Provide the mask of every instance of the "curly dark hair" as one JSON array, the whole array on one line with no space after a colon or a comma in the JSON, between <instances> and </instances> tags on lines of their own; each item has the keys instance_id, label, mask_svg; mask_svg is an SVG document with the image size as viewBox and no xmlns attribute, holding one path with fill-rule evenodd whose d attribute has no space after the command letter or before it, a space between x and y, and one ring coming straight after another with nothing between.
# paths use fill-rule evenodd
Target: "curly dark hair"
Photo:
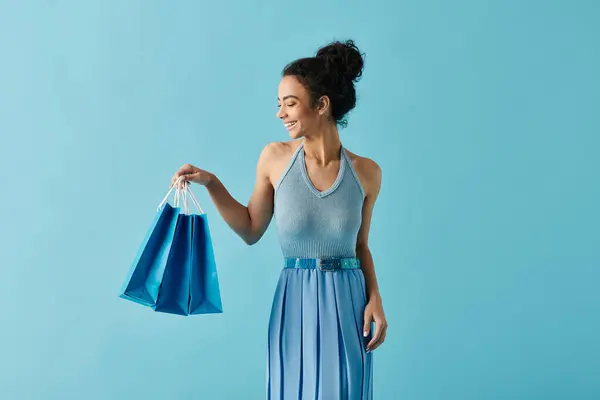
<instances>
[{"instance_id":1,"label":"curly dark hair","mask_svg":"<svg viewBox=\"0 0 600 400\"><path fill-rule=\"evenodd\" d=\"M320 96L329 96L331 109L331 116L335 123L343 127L347 127L347 121L345 117L349 111L355 107L357 98L354 83L358 81L362 75L364 63L363 56L352 39L344 42L334 41L320 48L317 52L315 57L300 58L286 65L283 70L282 76L295 76L310 94L311 107L316 107Z\"/></svg>"}]
</instances>

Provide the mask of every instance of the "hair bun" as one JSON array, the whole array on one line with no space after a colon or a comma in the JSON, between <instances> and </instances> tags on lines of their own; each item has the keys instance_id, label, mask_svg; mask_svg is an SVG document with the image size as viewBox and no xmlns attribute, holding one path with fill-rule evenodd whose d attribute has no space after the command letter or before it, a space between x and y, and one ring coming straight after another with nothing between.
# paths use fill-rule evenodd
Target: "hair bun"
<instances>
[{"instance_id":1,"label":"hair bun","mask_svg":"<svg viewBox=\"0 0 600 400\"><path fill-rule=\"evenodd\" d=\"M363 57L358 48L354 43L353 40L348 40L344 42L334 41L320 48L315 57L324 59L326 67L326 69L332 69L339 73L341 73L346 81L358 81L362 74L364 64Z\"/></svg>"}]
</instances>

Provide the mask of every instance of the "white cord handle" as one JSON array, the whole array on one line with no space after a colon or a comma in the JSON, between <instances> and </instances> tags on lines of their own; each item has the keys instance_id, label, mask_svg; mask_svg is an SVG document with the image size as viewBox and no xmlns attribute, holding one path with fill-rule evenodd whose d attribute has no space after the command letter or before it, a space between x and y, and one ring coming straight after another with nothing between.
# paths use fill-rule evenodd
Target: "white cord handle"
<instances>
[{"instance_id":1,"label":"white cord handle","mask_svg":"<svg viewBox=\"0 0 600 400\"><path fill-rule=\"evenodd\" d=\"M187 200L187 195L185 189L181 189L177 188L176 191L175 199L174 203L174 207L179 208L181 203L181 197L183 194L183 207L184 213L189 214L189 208ZM187 186L187 183L184 183L184 187Z\"/></svg>"},{"instance_id":2,"label":"white cord handle","mask_svg":"<svg viewBox=\"0 0 600 400\"><path fill-rule=\"evenodd\" d=\"M200 210L200 214L204 214L204 212L196 198L189 187L190 186L188 182L183 182L183 189L179 189L179 184L183 177L184 176L180 176L174 184L173 184L168 192L159 205L157 211L161 209L167 201L173 189L176 189L175 193L174 202L174 207L179 207L179 205L181 194L183 194L184 200L183 198L184 212L188 214L190 212L187 199L188 193L194 205Z\"/></svg>"},{"instance_id":3,"label":"white cord handle","mask_svg":"<svg viewBox=\"0 0 600 400\"><path fill-rule=\"evenodd\" d=\"M200 214L204 214L204 212L195 196L189 187L187 184L185 188L186 194L189 194L191 199L194 204L198 209L200 212Z\"/></svg>"}]
</instances>

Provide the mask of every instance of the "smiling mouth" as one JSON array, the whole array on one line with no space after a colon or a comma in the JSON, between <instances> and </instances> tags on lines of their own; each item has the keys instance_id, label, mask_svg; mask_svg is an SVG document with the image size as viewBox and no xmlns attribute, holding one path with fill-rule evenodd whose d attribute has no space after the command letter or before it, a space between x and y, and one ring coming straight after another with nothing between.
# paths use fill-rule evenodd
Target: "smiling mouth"
<instances>
[{"instance_id":1,"label":"smiling mouth","mask_svg":"<svg viewBox=\"0 0 600 400\"><path fill-rule=\"evenodd\" d=\"M297 124L297 121L292 121L294 122L285 123L286 128L290 129L291 128Z\"/></svg>"}]
</instances>

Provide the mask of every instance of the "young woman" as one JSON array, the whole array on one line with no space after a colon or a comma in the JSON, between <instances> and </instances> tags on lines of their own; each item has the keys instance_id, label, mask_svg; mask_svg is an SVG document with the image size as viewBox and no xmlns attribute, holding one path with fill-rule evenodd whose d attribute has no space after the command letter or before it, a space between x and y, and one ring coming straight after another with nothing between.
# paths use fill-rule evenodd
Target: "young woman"
<instances>
[{"instance_id":1,"label":"young woman","mask_svg":"<svg viewBox=\"0 0 600 400\"><path fill-rule=\"evenodd\" d=\"M333 42L319 49L315 57L301 58L284 67L278 90L278 117L284 124L293 140L268 144L264 147L258 161L255 188L247 207L236 201L214 174L188 164L180 168L173 177L173 184L198 183L206 187L220 214L231 228L250 246L262 237L274 214L279 241L283 255L283 268L275 291L268 328L267 381L267 398L274 400L308 399L329 400L372 400L372 352L385 341L387 326L368 242L372 212L381 184L381 169L374 160L356 155L342 146L337 126L346 126L345 115L356 106L355 82L362 76L363 58L352 40L344 42Z\"/></svg>"}]
</instances>

